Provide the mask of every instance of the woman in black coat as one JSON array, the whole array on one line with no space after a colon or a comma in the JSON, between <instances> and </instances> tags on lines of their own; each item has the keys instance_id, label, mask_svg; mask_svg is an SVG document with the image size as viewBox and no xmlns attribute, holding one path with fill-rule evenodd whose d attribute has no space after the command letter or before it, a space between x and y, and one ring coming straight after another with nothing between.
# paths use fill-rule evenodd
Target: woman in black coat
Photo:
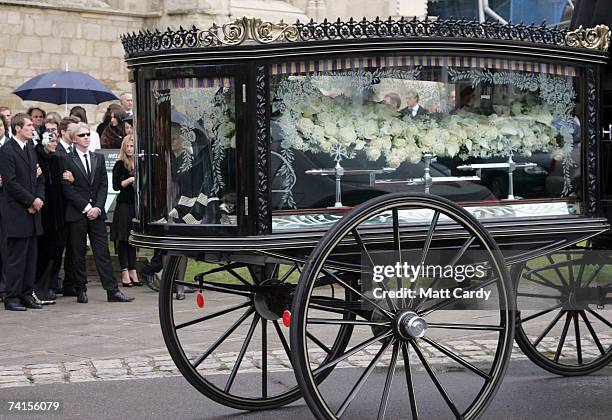
<instances>
[{"instance_id":1,"label":"woman in black coat","mask_svg":"<svg viewBox=\"0 0 612 420\"><path fill-rule=\"evenodd\" d=\"M135 179L134 156L134 145L133 136L129 135L123 139L120 149L119 159L115 164L113 168L113 189L120 192L116 200L116 204L113 216L113 223L111 231L111 239L115 241L118 245L118 250L119 260L122 272L122 283L124 287L141 286L142 284L138 279L136 268L136 248L132 246L128 243L132 220L135 216L135 192L134 187Z\"/></svg>"},{"instance_id":2,"label":"woman in black coat","mask_svg":"<svg viewBox=\"0 0 612 420\"><path fill-rule=\"evenodd\" d=\"M38 249L35 290L37 297L45 303L53 303L49 296L49 282L56 268L59 272L63 239L67 232L65 228L65 203L63 198L61 181L64 175L68 181L73 175L68 171L63 175L61 170L60 159L55 153L58 143L56 135L47 131L42 137L41 143L36 146L37 162L44 178L45 188L45 203L41 211L41 217L44 234L38 237L37 245Z\"/></svg>"}]
</instances>

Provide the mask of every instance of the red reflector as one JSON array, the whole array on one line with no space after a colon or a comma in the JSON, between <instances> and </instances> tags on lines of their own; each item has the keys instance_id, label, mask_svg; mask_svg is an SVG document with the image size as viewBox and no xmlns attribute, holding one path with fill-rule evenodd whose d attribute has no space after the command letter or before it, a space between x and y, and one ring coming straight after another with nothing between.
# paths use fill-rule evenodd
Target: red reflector
<instances>
[{"instance_id":1,"label":"red reflector","mask_svg":"<svg viewBox=\"0 0 612 420\"><path fill-rule=\"evenodd\" d=\"M205 304L204 297L201 291L197 293L196 298L197 303L198 307L203 308Z\"/></svg>"},{"instance_id":2,"label":"red reflector","mask_svg":"<svg viewBox=\"0 0 612 420\"><path fill-rule=\"evenodd\" d=\"M290 327L291 321L291 313L289 310L285 310L282 317L284 326L288 328Z\"/></svg>"}]
</instances>

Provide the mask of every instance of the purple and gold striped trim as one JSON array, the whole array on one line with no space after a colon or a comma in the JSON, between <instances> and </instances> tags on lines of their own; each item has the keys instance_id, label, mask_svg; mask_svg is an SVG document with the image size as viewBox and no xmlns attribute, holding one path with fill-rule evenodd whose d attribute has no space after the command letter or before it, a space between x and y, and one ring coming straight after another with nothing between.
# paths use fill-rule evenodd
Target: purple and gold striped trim
<instances>
[{"instance_id":1,"label":"purple and gold striped trim","mask_svg":"<svg viewBox=\"0 0 612 420\"><path fill-rule=\"evenodd\" d=\"M188 88L209 88L234 87L234 79L230 77L206 77L204 78L184 78L174 79L152 80L151 83L151 88L154 90L181 89Z\"/></svg>"},{"instance_id":2,"label":"purple and gold striped trim","mask_svg":"<svg viewBox=\"0 0 612 420\"><path fill-rule=\"evenodd\" d=\"M510 60L491 58L473 57L423 56L388 56L384 57L365 57L312 60L271 64L270 69L270 75L297 74L304 74L366 68L404 67L414 67L418 66L429 67L446 67L490 69L539 73L543 73L561 76L576 76L577 72L574 67L554 64Z\"/></svg>"}]
</instances>

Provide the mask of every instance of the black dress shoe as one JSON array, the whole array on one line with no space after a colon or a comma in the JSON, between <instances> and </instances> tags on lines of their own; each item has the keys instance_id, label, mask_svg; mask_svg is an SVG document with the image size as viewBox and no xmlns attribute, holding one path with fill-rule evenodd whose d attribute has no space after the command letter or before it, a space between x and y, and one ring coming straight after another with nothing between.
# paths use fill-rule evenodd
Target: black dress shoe
<instances>
[{"instance_id":1,"label":"black dress shoe","mask_svg":"<svg viewBox=\"0 0 612 420\"><path fill-rule=\"evenodd\" d=\"M41 309L43 308L42 304L38 303L33 296L25 296L22 300L23 304L26 308L33 309Z\"/></svg>"},{"instance_id":2,"label":"black dress shoe","mask_svg":"<svg viewBox=\"0 0 612 420\"><path fill-rule=\"evenodd\" d=\"M77 297L77 302L80 303L88 303L88 297L86 293L86 291L79 291Z\"/></svg>"},{"instance_id":3,"label":"black dress shoe","mask_svg":"<svg viewBox=\"0 0 612 420\"><path fill-rule=\"evenodd\" d=\"M5 298L4 303L5 308L6 310L15 311L25 311L27 310L25 306L23 305L19 299L11 298Z\"/></svg>"},{"instance_id":4,"label":"black dress shoe","mask_svg":"<svg viewBox=\"0 0 612 420\"><path fill-rule=\"evenodd\" d=\"M134 298L133 297L129 297L119 290L114 290L116 291L107 291L107 301L110 302L130 302L134 300Z\"/></svg>"}]
</instances>

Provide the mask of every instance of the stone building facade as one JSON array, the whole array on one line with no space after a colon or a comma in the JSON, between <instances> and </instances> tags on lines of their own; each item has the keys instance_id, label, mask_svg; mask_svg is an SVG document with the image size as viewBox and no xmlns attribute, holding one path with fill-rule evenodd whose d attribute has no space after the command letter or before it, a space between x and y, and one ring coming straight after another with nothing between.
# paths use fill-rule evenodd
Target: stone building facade
<instances>
[{"instance_id":1,"label":"stone building facade","mask_svg":"<svg viewBox=\"0 0 612 420\"><path fill-rule=\"evenodd\" d=\"M64 106L23 101L11 92L33 76L49 71L66 69L85 72L97 78L118 95L123 91L131 89L123 59L123 49L118 37L122 34L140 29L195 24L201 27L208 27L212 22L223 23L245 15L260 17L265 20L276 21L283 19L287 22L312 18L316 20L355 17L420 16L426 14L426 0L380 0L372 7L372 0L265 0L39 0L0 0L0 105L9 106L14 113L25 110L30 106L38 105L49 111L56 111L64 116ZM91 123L99 123L108 103L85 106Z\"/></svg>"}]
</instances>

